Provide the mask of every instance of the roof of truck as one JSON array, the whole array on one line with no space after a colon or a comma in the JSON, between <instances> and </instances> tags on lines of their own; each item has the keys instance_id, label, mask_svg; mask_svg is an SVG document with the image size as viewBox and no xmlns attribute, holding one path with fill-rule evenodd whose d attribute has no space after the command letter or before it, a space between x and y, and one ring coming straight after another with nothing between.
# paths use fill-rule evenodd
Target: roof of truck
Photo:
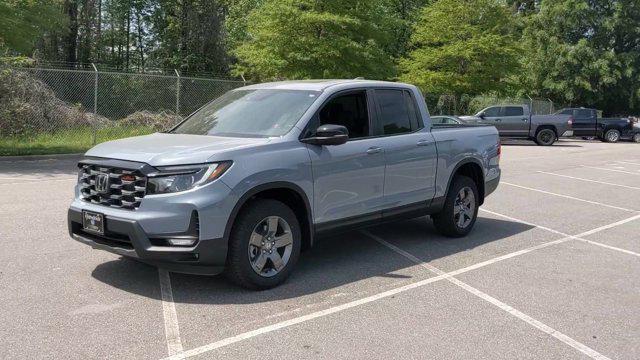
<instances>
[{"instance_id":1,"label":"roof of truck","mask_svg":"<svg viewBox=\"0 0 640 360\"><path fill-rule=\"evenodd\" d=\"M408 86L407 84L382 81L358 79L353 79L349 80L345 79L342 80L338 79L329 79L325 80L308 80L288 81L272 82L249 85L241 89L272 89L295 90L322 91L329 87L348 84L357 84L361 86L382 86L387 85L404 86Z\"/></svg>"}]
</instances>

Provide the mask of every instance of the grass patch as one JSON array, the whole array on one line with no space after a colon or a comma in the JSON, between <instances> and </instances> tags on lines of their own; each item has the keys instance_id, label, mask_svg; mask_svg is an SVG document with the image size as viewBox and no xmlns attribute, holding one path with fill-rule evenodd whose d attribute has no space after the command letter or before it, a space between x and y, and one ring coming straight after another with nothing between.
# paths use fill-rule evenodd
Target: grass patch
<instances>
[{"instance_id":1,"label":"grass patch","mask_svg":"<svg viewBox=\"0 0 640 360\"><path fill-rule=\"evenodd\" d=\"M30 136L10 137L0 137L0 156L41 155L79 153L84 152L94 146L93 141L93 130L89 127L77 127L79 128L68 129L50 133L41 133ZM143 135L152 133L156 130L149 126L115 126L96 130L96 144L107 141L128 137Z\"/></svg>"}]
</instances>

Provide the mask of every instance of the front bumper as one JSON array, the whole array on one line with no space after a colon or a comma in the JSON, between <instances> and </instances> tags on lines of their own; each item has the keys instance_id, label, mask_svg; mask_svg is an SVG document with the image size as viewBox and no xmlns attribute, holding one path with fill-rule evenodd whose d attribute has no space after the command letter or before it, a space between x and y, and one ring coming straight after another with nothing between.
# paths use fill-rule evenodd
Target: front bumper
<instances>
[{"instance_id":1,"label":"front bumper","mask_svg":"<svg viewBox=\"0 0 640 360\"><path fill-rule=\"evenodd\" d=\"M218 274L223 271L226 258L227 246L226 242L223 238L211 239L200 239L193 247L159 246L153 244L153 237L147 234L137 221L104 214L104 220L105 232L103 236L85 231L82 226L82 210L71 208L68 211L68 225L70 234L73 239L97 249L105 250L120 255L136 259L171 271L184 273L210 275Z\"/></svg>"}]
</instances>

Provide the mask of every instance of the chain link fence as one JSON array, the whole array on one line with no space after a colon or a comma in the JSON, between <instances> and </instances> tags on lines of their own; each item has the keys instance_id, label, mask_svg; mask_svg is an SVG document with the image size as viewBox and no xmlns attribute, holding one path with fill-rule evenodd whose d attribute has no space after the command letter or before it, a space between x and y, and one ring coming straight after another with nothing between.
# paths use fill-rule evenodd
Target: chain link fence
<instances>
[{"instance_id":1,"label":"chain link fence","mask_svg":"<svg viewBox=\"0 0 640 360\"><path fill-rule=\"evenodd\" d=\"M148 74L102 71L92 66L81 68L46 68L42 67L24 68L0 68L0 155L42 154L82 152L100 142L166 130L203 105L230 90L244 85L244 81L181 76L177 71L173 74ZM427 94L426 99L432 115L455 115L474 114L490 105L515 104L528 104L534 114L550 114L557 110L555 104L549 100L510 98L495 96L473 96L433 95Z\"/></svg>"},{"instance_id":2,"label":"chain link fence","mask_svg":"<svg viewBox=\"0 0 640 360\"><path fill-rule=\"evenodd\" d=\"M213 99L230 90L244 85L243 81L180 76L176 71L174 76L163 74L146 74L100 71L95 69L19 68L0 68L0 155L10 155L82 152L97 143L114 139L151 133L168 129L188 115Z\"/></svg>"}]
</instances>

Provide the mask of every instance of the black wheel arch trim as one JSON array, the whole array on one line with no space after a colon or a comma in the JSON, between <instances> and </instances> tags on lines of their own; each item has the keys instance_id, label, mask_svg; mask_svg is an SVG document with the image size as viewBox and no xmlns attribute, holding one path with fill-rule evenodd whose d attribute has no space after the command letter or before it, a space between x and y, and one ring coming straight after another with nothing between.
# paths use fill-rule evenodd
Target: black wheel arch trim
<instances>
[{"instance_id":1,"label":"black wheel arch trim","mask_svg":"<svg viewBox=\"0 0 640 360\"><path fill-rule=\"evenodd\" d=\"M313 246L314 236L314 225L312 219L312 210L309 200L304 191L301 187L293 183L284 181L279 181L275 182L271 182L258 185L245 192L237 201L227 221L224 232L224 237L226 244L230 240L231 230L240 211L244 205L256 195L264 191L278 189L285 189L293 191L303 200L306 210L308 229L301 229L303 232L303 237L308 235L309 246Z\"/></svg>"},{"instance_id":2,"label":"black wheel arch trim","mask_svg":"<svg viewBox=\"0 0 640 360\"><path fill-rule=\"evenodd\" d=\"M479 205L482 205L484 201L485 193L484 189L485 185L485 176L484 169L482 163L478 159L474 158L467 158L458 162L454 167L448 180L445 194L442 198L443 202L442 201L442 206L444 206L444 201L447 197L454 177L458 170L463 166L469 164L473 164L479 166L481 173L482 177L481 181L480 186L478 190L480 197L479 201Z\"/></svg>"}]
</instances>

